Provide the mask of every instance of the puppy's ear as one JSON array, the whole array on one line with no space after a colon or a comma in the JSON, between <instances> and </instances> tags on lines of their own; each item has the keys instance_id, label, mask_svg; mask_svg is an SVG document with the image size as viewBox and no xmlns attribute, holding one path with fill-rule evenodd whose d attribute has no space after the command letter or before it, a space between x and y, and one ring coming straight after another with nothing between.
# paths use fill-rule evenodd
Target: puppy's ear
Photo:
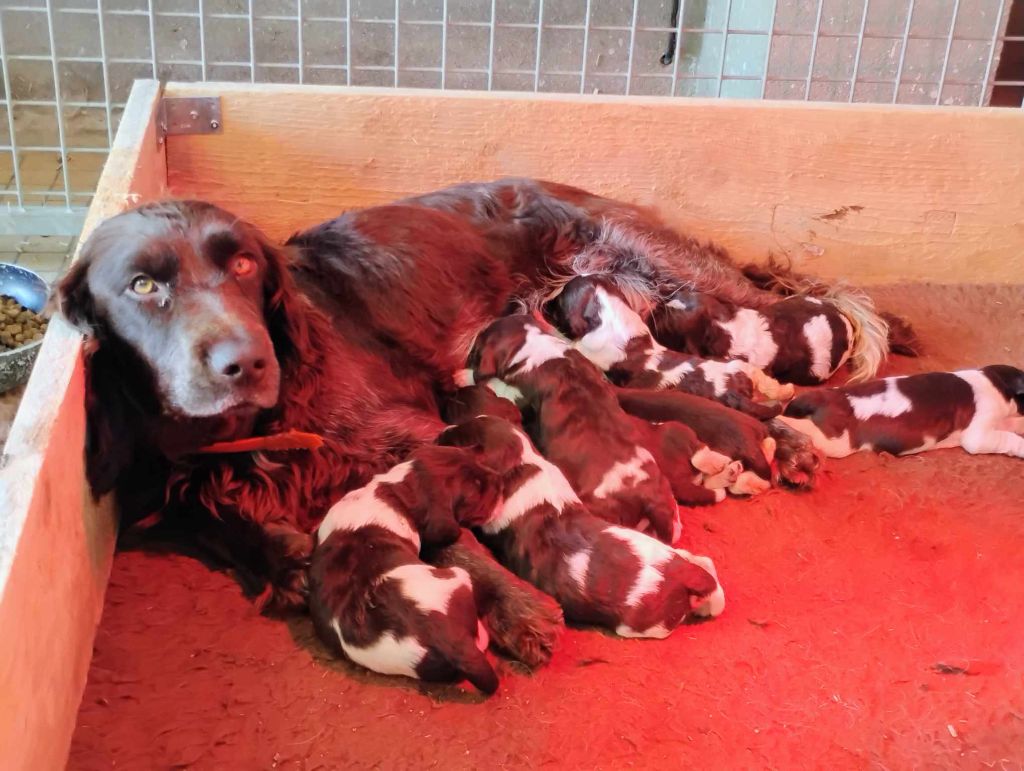
<instances>
[{"instance_id":1,"label":"puppy's ear","mask_svg":"<svg viewBox=\"0 0 1024 771\"><path fill-rule=\"evenodd\" d=\"M488 336L481 336L474 346L467 361L467 367L473 371L475 382L480 383L492 378L498 378L501 365L500 357L496 341L488 340Z\"/></svg>"},{"instance_id":2,"label":"puppy's ear","mask_svg":"<svg viewBox=\"0 0 1024 771\"><path fill-rule=\"evenodd\" d=\"M59 310L68 321L84 333L91 334L95 332L97 326L95 304L87 280L90 261L83 258L75 262L59 284L57 293Z\"/></svg>"},{"instance_id":3,"label":"puppy's ear","mask_svg":"<svg viewBox=\"0 0 1024 771\"><path fill-rule=\"evenodd\" d=\"M571 282L554 301L548 304L549 316L558 330L573 340L578 340L601 324L600 307L595 283L589 282L582 285L573 286Z\"/></svg>"}]
</instances>

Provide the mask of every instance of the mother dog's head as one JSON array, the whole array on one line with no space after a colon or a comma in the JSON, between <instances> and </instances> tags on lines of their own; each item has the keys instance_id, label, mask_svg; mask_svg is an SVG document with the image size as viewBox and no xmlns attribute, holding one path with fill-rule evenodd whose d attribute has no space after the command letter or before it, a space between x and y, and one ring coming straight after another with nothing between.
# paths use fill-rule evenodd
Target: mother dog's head
<instances>
[{"instance_id":1,"label":"mother dog's head","mask_svg":"<svg viewBox=\"0 0 1024 771\"><path fill-rule=\"evenodd\" d=\"M91 234L78 260L58 289L63 315L91 337L90 382L108 419L119 411L136 410L164 421L205 426L211 435L245 431L253 415L278 403L282 364L295 353L294 314L288 311L292 291L285 258L257 229L209 203L186 201L149 204L106 220Z\"/></svg>"}]
</instances>

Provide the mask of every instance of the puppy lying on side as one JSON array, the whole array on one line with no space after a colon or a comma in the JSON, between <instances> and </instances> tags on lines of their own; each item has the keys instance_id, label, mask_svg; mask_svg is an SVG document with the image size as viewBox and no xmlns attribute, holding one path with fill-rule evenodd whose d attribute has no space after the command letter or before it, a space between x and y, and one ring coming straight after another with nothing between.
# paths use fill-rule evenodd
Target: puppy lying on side
<instances>
[{"instance_id":1,"label":"puppy lying on side","mask_svg":"<svg viewBox=\"0 0 1024 771\"><path fill-rule=\"evenodd\" d=\"M489 520L498 504L498 480L494 472L481 468L467 452L454 448L422 447L411 454L411 459L374 478L367 486L351 492L333 506L321 524L310 570L312 584L334 589L311 592L313 618L321 639L356 663L381 674L402 675L428 681L458 681L466 678L483 693L493 693L499 683L486 655L487 634L479 619L470 578L462 568L435 568L419 560L421 543L443 545L457 540L462 522L468 526Z\"/></svg>"},{"instance_id":2,"label":"puppy lying on side","mask_svg":"<svg viewBox=\"0 0 1024 771\"><path fill-rule=\"evenodd\" d=\"M560 470L537 452L524 432L501 418L481 414L443 432L439 442L473 449L480 461L503 472L503 502L495 517L480 527L481 537L509 568L558 600L568 620L599 625L628 637L666 637L690 614L715 617L723 611L725 599L711 559L673 548L637 531L608 524L587 511Z\"/></svg>"},{"instance_id":3,"label":"puppy lying on side","mask_svg":"<svg viewBox=\"0 0 1024 771\"><path fill-rule=\"evenodd\" d=\"M854 332L849 320L833 305L818 298L802 296L789 297L759 311L735 306L704 293L679 291L652 315L651 324L659 341L669 346L701 355L744 360L784 382L811 385L823 384L848 360L853 350Z\"/></svg>"},{"instance_id":4,"label":"puppy lying on side","mask_svg":"<svg viewBox=\"0 0 1024 771\"><path fill-rule=\"evenodd\" d=\"M616 395L620 405L628 414L650 422L676 421L692 429L698 437L714 450L731 459L739 466L732 469L733 481L728 483L729 492L740 495L754 495L765 491L771 487L772 467L776 446L765 425L752 417L688 394L676 392L653 392L637 389L617 389Z\"/></svg>"},{"instance_id":5,"label":"puppy lying on side","mask_svg":"<svg viewBox=\"0 0 1024 771\"><path fill-rule=\"evenodd\" d=\"M614 391L601 372L557 336L550 334L537 319L523 314L499 318L481 333L474 345L468 363L477 383L497 378L521 394L516 403L531 415L526 427L544 455L562 470L591 512L604 520L641 530L650 528L660 539L671 544L682 532L677 507L669 484L649 450L645 448L636 426L617 404Z\"/></svg>"},{"instance_id":6,"label":"puppy lying on side","mask_svg":"<svg viewBox=\"0 0 1024 771\"><path fill-rule=\"evenodd\" d=\"M844 457L854 452L866 450L902 455L958 446L973 454L1003 454L1024 458L1024 416L1024 371L1007 365L992 365L980 369L929 373L881 379L851 386L810 391L801 395L790 404L781 420L809 436L817 447L830 457Z\"/></svg>"},{"instance_id":7,"label":"puppy lying on side","mask_svg":"<svg viewBox=\"0 0 1024 771\"><path fill-rule=\"evenodd\" d=\"M620 386L655 390L672 389L717 400L728 406L762 419L768 419L780 413L782 408L756 403L752 398L755 390L772 399L786 400L794 394L792 386L783 386L746 361L710 361L668 349L656 342L640 315L631 309L620 291L611 280L598 276L581 276L570 281L546 307L556 326L575 341L574 347L604 371L612 382Z\"/></svg>"},{"instance_id":8,"label":"puppy lying on side","mask_svg":"<svg viewBox=\"0 0 1024 771\"><path fill-rule=\"evenodd\" d=\"M732 461L701 442L691 429L679 423L672 422L655 425L636 418L632 419L639 432L640 442L652 455L667 480L677 501L688 506L708 505L724 500L726 484L718 484ZM488 415L500 417L515 425L522 425L522 415L512 400L518 395L500 381L494 380L486 384L460 388L447 402L442 412L447 423L458 424L478 415ZM715 480L711 488L700 485L705 478ZM727 483L735 482L737 471Z\"/></svg>"}]
</instances>

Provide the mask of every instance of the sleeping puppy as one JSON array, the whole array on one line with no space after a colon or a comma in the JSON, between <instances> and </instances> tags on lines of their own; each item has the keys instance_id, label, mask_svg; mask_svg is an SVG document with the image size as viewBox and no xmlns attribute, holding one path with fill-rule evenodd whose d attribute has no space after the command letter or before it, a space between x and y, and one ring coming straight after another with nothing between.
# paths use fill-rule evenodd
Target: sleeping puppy
<instances>
[{"instance_id":1,"label":"sleeping puppy","mask_svg":"<svg viewBox=\"0 0 1024 771\"><path fill-rule=\"evenodd\" d=\"M713 450L738 462L742 470L731 469L735 481L726 482L731 493L751 495L763 492L771 487L772 467L776 449L776 443L765 424L749 416L689 394L673 391L654 392L637 389L615 389L619 405L629 414L649 422L677 421L688 427Z\"/></svg>"},{"instance_id":2,"label":"sleeping puppy","mask_svg":"<svg viewBox=\"0 0 1024 771\"><path fill-rule=\"evenodd\" d=\"M855 452L867 450L902 455L958 446L973 454L1003 454L1024 458L1024 378L1022 370L1006 365L993 365L977 369L952 372L936 372L881 379L851 386L810 391L801 395L789 405L780 420L811 438L815 445L829 457L845 457Z\"/></svg>"},{"instance_id":3,"label":"sleeping puppy","mask_svg":"<svg viewBox=\"0 0 1024 771\"><path fill-rule=\"evenodd\" d=\"M634 424L617 405L614 390L597 369L564 340L549 332L546 324L525 314L500 318L483 331L475 343L468 362L477 382L498 378L520 395L516 403L531 416L525 425L542 453L560 468L592 513L608 521L642 530L649 528L661 539L671 544L680 534L681 525L672 490Z\"/></svg>"},{"instance_id":4,"label":"sleeping puppy","mask_svg":"<svg viewBox=\"0 0 1024 771\"><path fill-rule=\"evenodd\" d=\"M701 355L744 360L784 382L805 385L817 385L825 382L848 360L853 350L854 336L852 324L835 305L814 297L792 296L760 310L741 308L700 292L679 291L652 316L651 325L659 341L669 346Z\"/></svg>"},{"instance_id":5,"label":"sleeping puppy","mask_svg":"<svg viewBox=\"0 0 1024 771\"><path fill-rule=\"evenodd\" d=\"M414 451L409 460L376 477L366 486L351 492L331 507L320 528L311 567L311 609L319 634L333 649L339 649L352 661L378 673L442 682L468 680L483 693L494 693L498 679L486 656L487 634L480 622L469 575L461 567L435 568L419 560L421 544L444 545L457 540L461 523L471 526L490 519L500 499L496 474L477 465L469 454L458 449L427 446Z\"/></svg>"},{"instance_id":6,"label":"sleeping puppy","mask_svg":"<svg viewBox=\"0 0 1024 771\"><path fill-rule=\"evenodd\" d=\"M560 470L538 453L523 430L500 418L481 414L445 431L439 438L440 443L472 448L481 462L503 473L503 501L494 518L480 526L481 537L512 571L554 597L561 605L568 620L602 626L621 636L665 638L689 615L716 616L723 611L725 598L711 560L667 545L635 530L614 526L590 514Z\"/></svg>"},{"instance_id":7,"label":"sleeping puppy","mask_svg":"<svg viewBox=\"0 0 1024 771\"><path fill-rule=\"evenodd\" d=\"M761 419L768 419L780 413L782 408L756 403L752 398L755 390L772 399L786 400L792 396L793 386L783 386L746 361L712 361L670 350L656 342L643 320L628 304L620 291L610 279L595 275L576 277L545 308L557 327L575 341L574 347L603 370L615 385L656 390L673 389L712 399Z\"/></svg>"},{"instance_id":8,"label":"sleeping puppy","mask_svg":"<svg viewBox=\"0 0 1024 771\"><path fill-rule=\"evenodd\" d=\"M726 490L705 487L700 484L706 477L719 479L730 463L730 459L710 449L686 426L675 422L656 425L633 418L641 439L640 444L650 452L665 476L677 501L688 506L708 505L724 500ZM451 397L442 410L442 416L449 424L458 424L478 415L489 415L499 417L515 425L522 425L522 415L512 399L522 395L500 381L493 379L486 384L463 387Z\"/></svg>"}]
</instances>

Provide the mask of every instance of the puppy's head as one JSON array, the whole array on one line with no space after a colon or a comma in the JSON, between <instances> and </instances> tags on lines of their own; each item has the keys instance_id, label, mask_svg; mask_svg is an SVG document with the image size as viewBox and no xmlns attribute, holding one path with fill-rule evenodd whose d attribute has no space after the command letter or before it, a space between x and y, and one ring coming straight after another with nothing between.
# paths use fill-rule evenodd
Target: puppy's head
<instances>
[{"instance_id":1,"label":"puppy's head","mask_svg":"<svg viewBox=\"0 0 1024 771\"><path fill-rule=\"evenodd\" d=\"M570 281L555 298L546 304L544 310L545 314L559 331L575 341L601 326L601 306L597 291L608 283L595 276L579 276Z\"/></svg>"},{"instance_id":2,"label":"puppy's head","mask_svg":"<svg viewBox=\"0 0 1024 771\"><path fill-rule=\"evenodd\" d=\"M171 202L146 205L103 222L86 241L80 257L59 287L60 307L68 320L93 337L99 346L115 352L121 366L139 366L147 372L160 412L182 418L210 418L274 407L279 396L280 368L276 343L288 348L283 327L275 340L272 331L282 326L283 294L288 291L285 258L258 230L217 207L199 202Z\"/></svg>"},{"instance_id":3,"label":"puppy's head","mask_svg":"<svg viewBox=\"0 0 1024 771\"><path fill-rule=\"evenodd\" d=\"M425 492L431 497L430 512L426 522L421 524L421 535L425 544L443 544L456 540L460 527L473 527L481 525L493 516L501 501L501 477L499 473L480 462L470 450L449 446L426 446L416 450L411 457L415 460L418 472L423 476Z\"/></svg>"},{"instance_id":4,"label":"puppy's head","mask_svg":"<svg viewBox=\"0 0 1024 771\"><path fill-rule=\"evenodd\" d=\"M474 373L475 382L481 382L493 378L504 380L529 371L547 361L564 356L569 347L565 341L555 336L549 326L527 314L516 314L497 319L478 336L471 351L467 365Z\"/></svg>"},{"instance_id":5,"label":"puppy's head","mask_svg":"<svg viewBox=\"0 0 1024 771\"><path fill-rule=\"evenodd\" d=\"M504 474L522 463L523 449L523 439L513 424L499 417L483 415L465 421L442 432L438 439L440 445L465 448L474 454L481 463L500 474Z\"/></svg>"}]
</instances>

